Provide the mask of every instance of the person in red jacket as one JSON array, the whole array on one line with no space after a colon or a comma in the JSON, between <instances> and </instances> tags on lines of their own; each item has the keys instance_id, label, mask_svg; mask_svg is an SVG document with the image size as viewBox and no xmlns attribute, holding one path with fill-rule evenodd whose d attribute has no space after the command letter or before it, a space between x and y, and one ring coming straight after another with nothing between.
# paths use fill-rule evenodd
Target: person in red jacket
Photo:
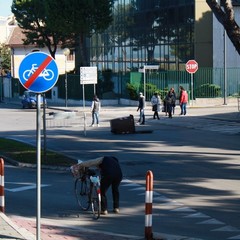
<instances>
[{"instance_id":1,"label":"person in red jacket","mask_svg":"<svg viewBox=\"0 0 240 240\"><path fill-rule=\"evenodd\" d=\"M181 110L180 116L181 115L186 115L186 108L188 101L188 94L186 90L181 86L179 87L180 91L179 102Z\"/></svg>"}]
</instances>

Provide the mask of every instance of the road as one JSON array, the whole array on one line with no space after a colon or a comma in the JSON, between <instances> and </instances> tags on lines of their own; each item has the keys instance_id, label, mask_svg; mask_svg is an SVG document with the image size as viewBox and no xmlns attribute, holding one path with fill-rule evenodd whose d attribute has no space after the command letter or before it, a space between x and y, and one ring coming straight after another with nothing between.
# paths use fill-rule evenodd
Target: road
<instances>
[{"instance_id":1,"label":"road","mask_svg":"<svg viewBox=\"0 0 240 240\"><path fill-rule=\"evenodd\" d=\"M121 214L105 216L98 221L93 221L88 213L79 212L73 194L73 180L69 173L52 170L42 170L42 217L47 221L69 224L93 229L137 236L142 236L144 231L144 221L145 177L147 171L152 170L154 177L153 224L153 232L167 233L209 240L222 239L240 239L240 225L239 221L240 209L239 201L240 189L239 180L240 172L239 163L240 149L239 145L240 135L240 122L232 121L215 120L214 115L230 113L235 110L228 108L223 111L219 109L211 109L202 113L202 109L189 109L189 115L185 117L174 116L171 120L162 115L159 121L151 119L151 112L147 113L147 126L138 126L136 131L145 130L152 130L152 133L115 135L110 132L109 120L115 117L115 108L110 108L102 113L101 128L87 128L87 135L84 136L82 123L74 124L69 124L68 120L62 120L63 127L59 127L59 123L51 123L47 130L47 146L51 149L83 160L111 154L119 158L124 174L124 179L120 189L121 195ZM36 137L35 116L35 111L10 108L0 108L1 120L1 137L6 136L33 143ZM34 188L18 192L7 191L6 208L7 213L11 215L21 215L27 217L34 217L36 212L36 194ZM21 186L33 186L36 182L36 173L34 169L6 166L6 188L17 188ZM117 116L125 116L132 112L137 118L134 108L120 108Z\"/></svg>"}]
</instances>

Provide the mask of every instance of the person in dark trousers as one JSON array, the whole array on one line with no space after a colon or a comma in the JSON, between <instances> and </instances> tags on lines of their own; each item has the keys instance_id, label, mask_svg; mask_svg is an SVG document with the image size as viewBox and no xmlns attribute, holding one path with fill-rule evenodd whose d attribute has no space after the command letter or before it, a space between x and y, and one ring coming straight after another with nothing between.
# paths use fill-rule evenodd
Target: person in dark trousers
<instances>
[{"instance_id":1,"label":"person in dark trousers","mask_svg":"<svg viewBox=\"0 0 240 240\"><path fill-rule=\"evenodd\" d=\"M175 99L175 97L172 91L170 90L165 98L167 109L168 114L169 118L172 118L172 110Z\"/></svg>"},{"instance_id":2,"label":"person in dark trousers","mask_svg":"<svg viewBox=\"0 0 240 240\"><path fill-rule=\"evenodd\" d=\"M153 118L154 119L158 118L157 119L159 120L160 118L158 113L160 110L160 106L161 100L159 95L158 92L155 92L151 99L152 109L153 113L154 111Z\"/></svg>"},{"instance_id":3,"label":"person in dark trousers","mask_svg":"<svg viewBox=\"0 0 240 240\"><path fill-rule=\"evenodd\" d=\"M172 107L172 113L174 116L175 112L176 102L177 97L176 99L176 94L174 89L173 86L170 90L172 93L174 97Z\"/></svg>"},{"instance_id":4,"label":"person in dark trousers","mask_svg":"<svg viewBox=\"0 0 240 240\"><path fill-rule=\"evenodd\" d=\"M92 118L92 123L93 124L89 125L93 127L95 123L95 119L96 121L96 123L98 127L100 126L99 123L99 114L101 106L99 98L98 99L97 95L94 95L91 106Z\"/></svg>"},{"instance_id":5,"label":"person in dark trousers","mask_svg":"<svg viewBox=\"0 0 240 240\"><path fill-rule=\"evenodd\" d=\"M104 156L102 162L99 166L101 175L101 214L106 215L108 214L108 206L106 193L110 186L112 187L113 207L113 212L115 213L119 213L119 186L122 180L122 171L117 158L112 156Z\"/></svg>"},{"instance_id":6,"label":"person in dark trousers","mask_svg":"<svg viewBox=\"0 0 240 240\"><path fill-rule=\"evenodd\" d=\"M141 92L139 94L139 98L138 100L139 102L137 110L138 112L140 109L140 117L138 122L140 123L138 124L144 125L145 123L145 116L144 112L145 106L145 98Z\"/></svg>"}]
</instances>

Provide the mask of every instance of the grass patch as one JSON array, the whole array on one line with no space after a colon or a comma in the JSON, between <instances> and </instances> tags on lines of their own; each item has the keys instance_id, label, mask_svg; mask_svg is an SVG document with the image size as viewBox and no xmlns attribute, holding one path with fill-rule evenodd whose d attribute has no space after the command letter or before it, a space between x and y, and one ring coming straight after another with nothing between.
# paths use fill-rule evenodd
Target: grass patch
<instances>
[{"instance_id":1,"label":"grass patch","mask_svg":"<svg viewBox=\"0 0 240 240\"><path fill-rule=\"evenodd\" d=\"M3 156L7 158L9 158L21 163L26 163L37 164L37 151L36 147L33 146L25 143L10 139L2 138L0 138L0 157ZM45 165L58 166L70 166L76 163L76 160L73 159L58 153L51 151L47 151L46 154L46 159L44 159L43 151L42 150L41 157L41 164Z\"/></svg>"}]
</instances>

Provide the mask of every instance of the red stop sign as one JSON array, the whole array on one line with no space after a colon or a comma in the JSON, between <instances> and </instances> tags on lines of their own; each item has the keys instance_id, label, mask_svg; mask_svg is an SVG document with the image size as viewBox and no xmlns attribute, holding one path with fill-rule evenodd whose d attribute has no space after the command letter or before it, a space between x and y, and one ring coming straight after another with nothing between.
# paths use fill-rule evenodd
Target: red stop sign
<instances>
[{"instance_id":1,"label":"red stop sign","mask_svg":"<svg viewBox=\"0 0 240 240\"><path fill-rule=\"evenodd\" d=\"M195 73L198 69L198 63L194 60L189 60L186 64L186 71L189 73L193 73L191 74Z\"/></svg>"}]
</instances>

